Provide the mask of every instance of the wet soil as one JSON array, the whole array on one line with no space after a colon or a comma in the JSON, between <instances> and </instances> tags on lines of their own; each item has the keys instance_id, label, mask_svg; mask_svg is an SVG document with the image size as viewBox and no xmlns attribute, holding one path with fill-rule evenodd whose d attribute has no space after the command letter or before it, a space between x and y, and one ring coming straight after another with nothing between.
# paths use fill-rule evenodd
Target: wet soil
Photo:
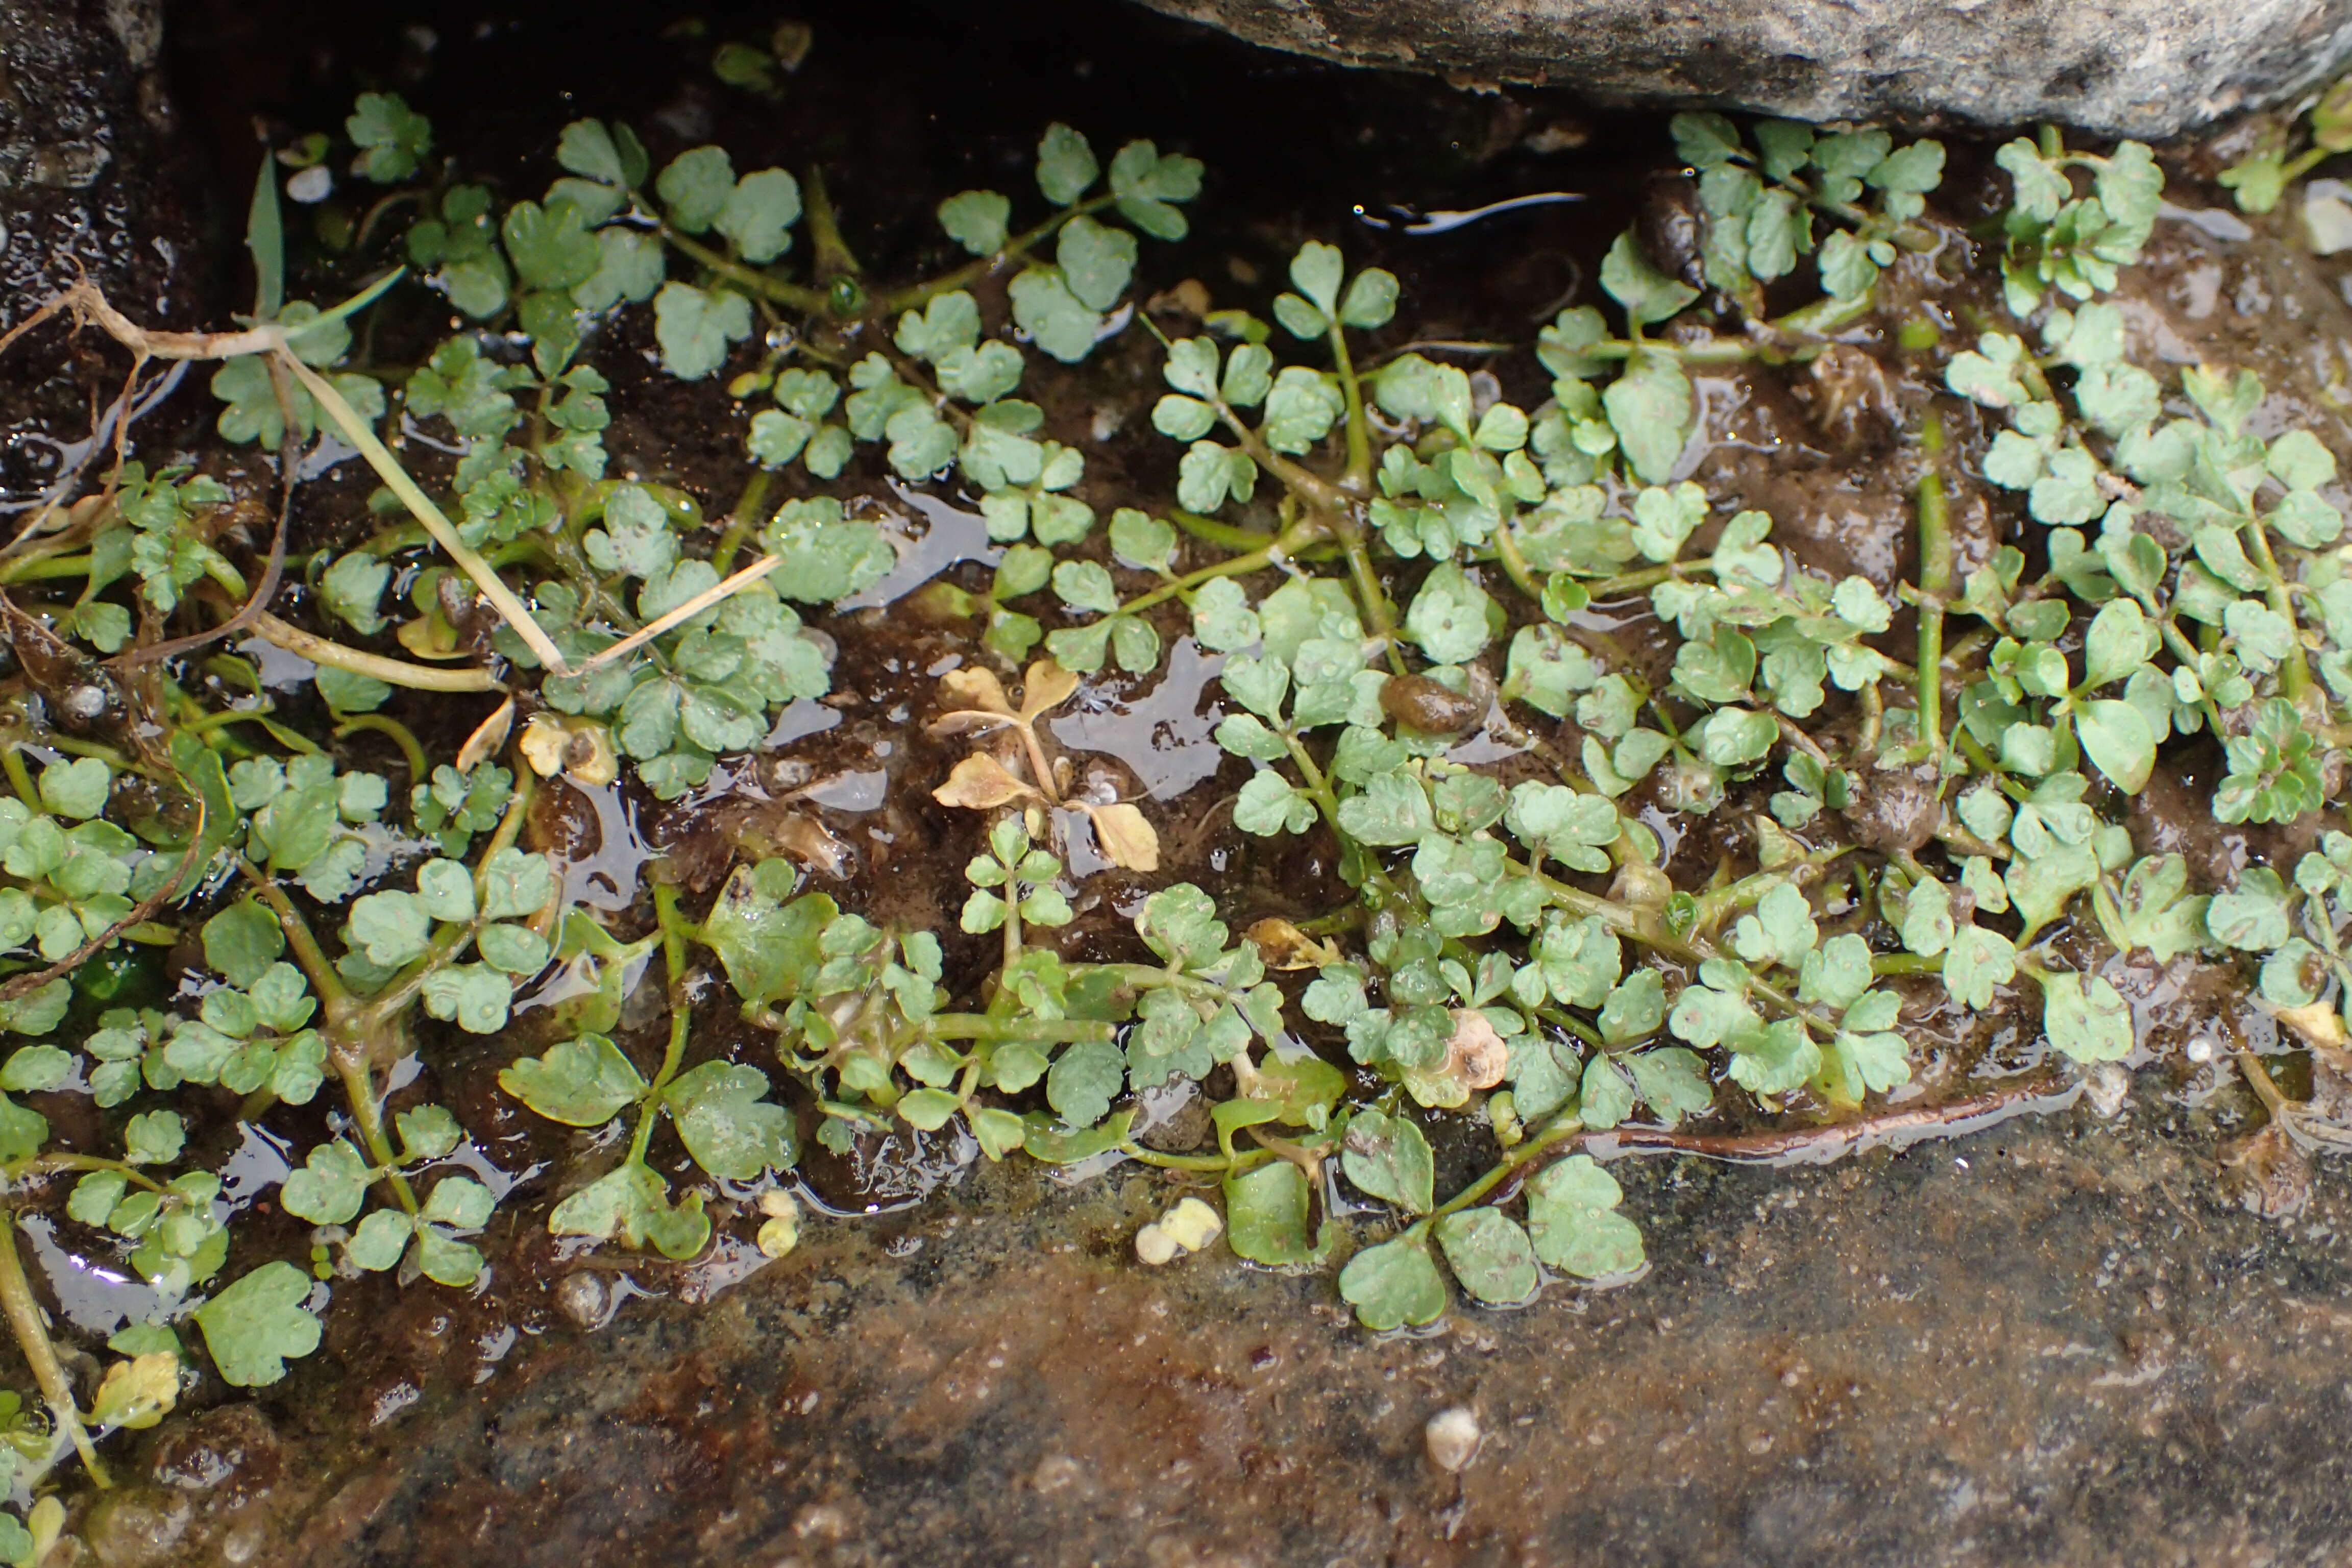
<instances>
[{"instance_id":1,"label":"wet soil","mask_svg":"<svg viewBox=\"0 0 2352 1568\"><path fill-rule=\"evenodd\" d=\"M1653 1267L1621 1290L1552 1290L1513 1313L1460 1308L1430 1335L1376 1341L1354 1327L1326 1273L1285 1279L1215 1253L1150 1271L1130 1244L1181 1187L1126 1168L1066 1187L1024 1163L991 1169L966 1138L914 1139L812 1161L801 1249L770 1266L750 1247L750 1194L724 1194L715 1251L684 1268L553 1245L545 1208L612 1160L610 1146L532 1119L494 1090L499 1066L546 1043L554 1011L528 1008L498 1041L430 1036L407 1096L452 1104L511 1198L489 1237L490 1282L470 1298L377 1279L338 1283L324 1351L252 1402L214 1384L124 1462L133 1482L76 1517L98 1563L2051 1563L2330 1561L2352 1549L2340 1430L2352 1368L2341 1173L2237 1140L2261 1119L2211 1046L2276 1047L2231 971L2110 964L2145 1034L2123 1116L2079 1106L1948 1143L1784 1171L1648 1157L1616 1163ZM642 11L423 6L396 16L197 0L173 13L168 69L202 178L175 179L174 232L203 240L204 320L236 308L235 232L260 113L278 136L339 121L358 88L404 91L475 172L532 191L560 124L581 112L634 119L660 158L709 138L741 163L824 161L856 247L908 275L947 261L927 216L940 195L975 183L1023 190L1037 127L1061 117L1106 140L1149 134L1210 164L1194 237L1145 252L1146 290L1196 278L1218 303L1263 307L1285 257L1310 232L1402 276L1409 312L1384 340L1498 338L1523 346L1488 362L1496 390L1532 407L1544 381L1525 344L1559 305L1589 300L1600 251L1643 207L1666 142L1656 121L1284 60L1105 5L826 8L811 63L774 104L726 91L705 68L717 39L762 37L771 15L717 13L698 31ZM850 908L939 929L975 827L927 798L955 754L920 732L937 673L976 651L973 626L918 621L906 596L929 574L982 590L991 553L961 496L917 492L861 467L852 477L905 547L903 573L822 624L840 643L835 697L788 712L772 745L670 809L624 790L551 789L530 828L586 902L629 928L656 874L707 892L739 848L794 854ZM1705 433L1684 458L1725 511L1762 505L1807 565L1891 585L1910 572L1912 442L1935 375L1893 332L1916 310L1958 342L1990 296L1945 276L1969 241L1956 229L1945 253L1905 259L1885 310L1816 368L1710 377ZM2345 294L2281 221L2243 225L2192 182L2124 296L2145 359L2247 364L2271 383L2266 421L2301 420L2344 446ZM1229 921L1322 912L1341 896L1327 844L1244 840L1222 809L1244 773L1213 747L1215 660L1180 640L1157 676L1097 678L1047 727L1082 762L1121 769L1167 848L1162 875L1215 886ZM642 321L599 352L614 374L614 467L676 483L720 517L744 479L724 395L646 374ZM1055 435L1086 447L1095 510L1170 494L1177 448L1141 428L1158 355L1134 332L1077 373L1035 376ZM1946 1005L1904 1025L1939 1042L1913 1091L1954 1095L2042 1068L2030 1016L2008 997L1981 1018ZM2199 778L2135 812L2142 849L2182 849L2213 883L2291 847L2214 826ZM1358 202L1459 209L1550 188L1591 196L1420 240L1355 222ZM283 1152L247 1134L229 1188L247 1246L299 1257L309 1228L266 1213ZM1073 857L1085 883L1068 951L1118 958L1140 882ZM35 1252L65 1319L101 1336L119 1303L66 1230ZM349 464L297 502L297 554L352 539L368 484ZM2016 497L1954 478L1963 566L2028 533ZM1654 811L1678 880L1704 881L1738 837ZM1425 1458L1423 1424L1462 1404L1486 1435L1458 1479ZM695 1055L770 1059L714 996L698 1014ZM448 329L434 301L409 301L376 346L390 359ZM393 710L452 744L480 715L445 702ZM1985 150L1954 145L1954 219L1970 222ZM121 205L100 237L127 256L167 219ZM660 1030L658 987L640 987L617 1035L632 1047ZM1486 1135L1457 1126L1440 1149L1467 1176ZM187 395L157 418L198 442L203 399ZM1950 406L1959 470L1990 437ZM1627 646L1644 646L1632 605L1608 607Z\"/></svg>"},{"instance_id":2,"label":"wet soil","mask_svg":"<svg viewBox=\"0 0 2352 1568\"><path fill-rule=\"evenodd\" d=\"M444 1345L452 1365L423 1397L331 1414L234 1406L160 1447L147 1482L98 1510L91 1540L102 1563L905 1564L2200 1564L2338 1561L2352 1534L2352 1463L2338 1438L2352 1388L2352 1192L2328 1170L2291 1225L2242 1208L2212 1179L2213 1114L2150 1071L2116 1121L2081 1109L1906 1152L1783 1171L1657 1159L1613 1165L1649 1232L1650 1273L1622 1290L1549 1294L1519 1311L1458 1310L1425 1337L1367 1337L1319 1278L1285 1279L1211 1253L1152 1272L1132 1262L1129 1239L1177 1190L1161 1177L1114 1175L1067 1193L1009 1172L974 1179L893 1220L811 1220L801 1250L707 1304L630 1300L601 1331L534 1334L470 1388L478 1346ZM1482 1446L1458 1478L1429 1462L1423 1425L1454 1405L1476 1413Z\"/></svg>"}]
</instances>

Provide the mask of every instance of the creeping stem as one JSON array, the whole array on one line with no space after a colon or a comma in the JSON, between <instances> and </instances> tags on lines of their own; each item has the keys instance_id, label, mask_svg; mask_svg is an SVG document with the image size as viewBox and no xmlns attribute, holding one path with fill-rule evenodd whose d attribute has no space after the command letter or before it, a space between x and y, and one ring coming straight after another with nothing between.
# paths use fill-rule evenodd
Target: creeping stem
<instances>
[{"instance_id":1,"label":"creeping stem","mask_svg":"<svg viewBox=\"0 0 2352 1568\"><path fill-rule=\"evenodd\" d=\"M1923 431L1922 443L1928 463L1916 488L1920 539L1919 624L1919 656L1916 672L1916 691L1921 742L1926 759L1940 763L1944 752L1941 709L1945 599L1951 593L1954 566L1946 491L1937 462L1945 443L1940 416L1930 413Z\"/></svg>"},{"instance_id":2,"label":"creeping stem","mask_svg":"<svg viewBox=\"0 0 2352 1568\"><path fill-rule=\"evenodd\" d=\"M679 913L676 887L657 882L654 888L656 912L661 934L671 1016L671 1028L662 1065L641 1102L642 1108L631 1145L629 1162L642 1164L656 1124L662 1094L682 1066L690 1029L691 1007L687 987L687 938L696 928Z\"/></svg>"},{"instance_id":3,"label":"creeping stem","mask_svg":"<svg viewBox=\"0 0 2352 1568\"><path fill-rule=\"evenodd\" d=\"M59 1429L68 1434L96 1487L109 1489L111 1482L81 1421L69 1384L47 1331L44 1316L24 1268L16 1241L16 1219L12 1210L0 1224L0 1313L5 1315Z\"/></svg>"}]
</instances>

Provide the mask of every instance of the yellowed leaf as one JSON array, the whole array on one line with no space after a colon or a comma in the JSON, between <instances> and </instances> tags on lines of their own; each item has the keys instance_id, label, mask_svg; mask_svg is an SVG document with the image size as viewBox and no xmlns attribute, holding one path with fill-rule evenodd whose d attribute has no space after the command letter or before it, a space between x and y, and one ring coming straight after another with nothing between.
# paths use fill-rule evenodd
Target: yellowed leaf
<instances>
[{"instance_id":1,"label":"yellowed leaf","mask_svg":"<svg viewBox=\"0 0 2352 1568\"><path fill-rule=\"evenodd\" d=\"M1309 938L1294 922L1280 917L1266 917L1252 924L1246 933L1269 968L1286 971L1318 969L1340 961L1336 946Z\"/></svg>"},{"instance_id":2,"label":"yellowed leaf","mask_svg":"<svg viewBox=\"0 0 2352 1568\"><path fill-rule=\"evenodd\" d=\"M510 695L479 724L460 748L456 759L456 767L460 773L469 773L473 768L498 753L503 747L510 731L516 710L515 700Z\"/></svg>"},{"instance_id":3,"label":"yellowed leaf","mask_svg":"<svg viewBox=\"0 0 2352 1568\"><path fill-rule=\"evenodd\" d=\"M454 631L432 616L423 616L403 623L395 628L395 638L415 658L433 660L450 660L466 657L466 651L457 645Z\"/></svg>"},{"instance_id":4,"label":"yellowed leaf","mask_svg":"<svg viewBox=\"0 0 2352 1568\"><path fill-rule=\"evenodd\" d=\"M174 1408L179 1383L179 1362L174 1352L164 1351L141 1354L130 1360L115 1362L105 1373L93 1405L93 1416L103 1425L133 1429L152 1428Z\"/></svg>"},{"instance_id":5,"label":"yellowed leaf","mask_svg":"<svg viewBox=\"0 0 2352 1568\"><path fill-rule=\"evenodd\" d=\"M845 875L852 862L852 848L814 817L793 812L774 826L773 837L776 847L800 864L838 879Z\"/></svg>"},{"instance_id":6,"label":"yellowed leaf","mask_svg":"<svg viewBox=\"0 0 2352 1568\"><path fill-rule=\"evenodd\" d=\"M940 681L941 694L954 706L977 710L1011 718L1014 712L997 677L984 667L968 666L949 672Z\"/></svg>"},{"instance_id":7,"label":"yellowed leaf","mask_svg":"<svg viewBox=\"0 0 2352 1568\"><path fill-rule=\"evenodd\" d=\"M1021 800L1038 798L1038 792L1013 774L993 756L982 752L967 757L957 764L945 783L933 792L934 799L948 806L987 811Z\"/></svg>"},{"instance_id":8,"label":"yellowed leaf","mask_svg":"<svg viewBox=\"0 0 2352 1568\"><path fill-rule=\"evenodd\" d=\"M518 750L535 773L541 777L552 777L562 770L568 733L561 721L550 713L539 713L527 721L518 743Z\"/></svg>"},{"instance_id":9,"label":"yellowed leaf","mask_svg":"<svg viewBox=\"0 0 2352 1568\"><path fill-rule=\"evenodd\" d=\"M1128 869L1150 872L1160 868L1160 847L1156 831L1137 806L1125 802L1103 805L1087 805L1086 808L1093 823L1097 841L1104 854L1115 864Z\"/></svg>"},{"instance_id":10,"label":"yellowed leaf","mask_svg":"<svg viewBox=\"0 0 2352 1568\"><path fill-rule=\"evenodd\" d=\"M1021 726L1019 718L975 709L959 709L944 712L927 726L928 732L933 736L943 737Z\"/></svg>"},{"instance_id":11,"label":"yellowed leaf","mask_svg":"<svg viewBox=\"0 0 2352 1568\"><path fill-rule=\"evenodd\" d=\"M1032 662L1024 676L1024 699L1019 717L1030 722L1068 700L1078 689L1080 676L1066 669L1050 658Z\"/></svg>"},{"instance_id":12,"label":"yellowed leaf","mask_svg":"<svg viewBox=\"0 0 2352 1568\"><path fill-rule=\"evenodd\" d=\"M1473 1009L1455 1009L1452 1015L1454 1026L1444 1071L1474 1090L1492 1088L1502 1082L1507 1071L1507 1047L1482 1013Z\"/></svg>"}]
</instances>

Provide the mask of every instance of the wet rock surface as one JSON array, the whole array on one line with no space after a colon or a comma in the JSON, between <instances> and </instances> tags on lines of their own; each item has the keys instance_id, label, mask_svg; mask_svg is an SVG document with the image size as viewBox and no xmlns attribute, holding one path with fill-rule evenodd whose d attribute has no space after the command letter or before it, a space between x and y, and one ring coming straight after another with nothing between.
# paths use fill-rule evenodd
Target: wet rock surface
<instances>
[{"instance_id":1,"label":"wet rock surface","mask_svg":"<svg viewBox=\"0 0 2352 1568\"><path fill-rule=\"evenodd\" d=\"M2243 109L2278 101L2330 77L2352 49L2352 7L2335 0L2260 0L2249 5L2168 0L2027 0L1990 8L1944 0L1870 0L1835 6L1796 0L1730 0L1664 7L1641 0L1538 0L1505 6L1467 0L1398 0L1343 5L1323 0L1144 0L1157 8L1276 47L1349 63L1425 70L1475 80L1556 84L1634 100L1724 104L1817 121L1845 118L1955 121L1997 126L2049 119L2114 135L2170 136Z\"/></svg>"},{"instance_id":2,"label":"wet rock surface","mask_svg":"<svg viewBox=\"0 0 2352 1568\"><path fill-rule=\"evenodd\" d=\"M8 0L0 5L0 334L13 328L77 276L87 275L155 326L195 325L199 309L197 189L181 142L182 127L163 79L162 0ZM121 368L59 351L63 334L53 330L16 349L5 405L0 407L0 483L12 492L52 480L79 455L69 448L88 434L93 401L103 406L122 391ZM44 373L27 378L26 363Z\"/></svg>"},{"instance_id":3,"label":"wet rock surface","mask_svg":"<svg viewBox=\"0 0 2352 1568\"><path fill-rule=\"evenodd\" d=\"M2352 1275L2341 1242L2352 1208L2339 1173L2322 1166L2304 1210L2284 1224L2241 1206L2212 1180L2210 1082L2145 1072L2120 1122L2087 1109L1829 1168L1771 1170L1640 1160L1612 1166L1646 1217L1653 1269L1618 1291L1550 1290L1520 1311L1458 1310L1428 1335L1376 1340L1355 1328L1323 1280L1255 1272L1214 1251L1150 1272L1129 1262L1129 1237L1180 1190L1162 1178L1118 1173L1073 1192L1000 1173L893 1220L805 1220L802 1250L703 1307L637 1300L599 1333L546 1331L478 1389L446 1387L337 1443L289 1441L326 1417L291 1413L278 1446L245 1415L158 1444L153 1483L109 1505L122 1538L173 1537L167 1556L110 1550L100 1560L313 1563L1226 1564L2009 1564L2321 1560L2352 1536L2352 1461L2335 1436L2352 1385ZM1481 1435L1458 1475L1433 1464L1429 1422L1459 1405ZM200 1455L271 1468L287 1468L190 1489Z\"/></svg>"}]
</instances>

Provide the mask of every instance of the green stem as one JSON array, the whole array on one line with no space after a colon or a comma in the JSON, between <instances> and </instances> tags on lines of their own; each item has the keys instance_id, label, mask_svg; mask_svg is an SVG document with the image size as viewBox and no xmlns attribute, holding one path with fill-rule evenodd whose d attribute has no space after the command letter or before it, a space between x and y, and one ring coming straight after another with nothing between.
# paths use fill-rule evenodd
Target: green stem
<instances>
[{"instance_id":1,"label":"green stem","mask_svg":"<svg viewBox=\"0 0 2352 1568\"><path fill-rule=\"evenodd\" d=\"M352 649L293 626L265 612L255 615L252 628L265 640L318 664L378 679L394 685L415 689L446 692L478 692L505 689L489 671L473 667L431 668Z\"/></svg>"},{"instance_id":2,"label":"green stem","mask_svg":"<svg viewBox=\"0 0 2352 1568\"><path fill-rule=\"evenodd\" d=\"M1223 549L1244 552L1263 549L1274 542L1276 536L1260 531L1241 528L1177 508L1171 508L1168 513L1169 519L1186 532Z\"/></svg>"},{"instance_id":3,"label":"green stem","mask_svg":"<svg viewBox=\"0 0 2352 1568\"><path fill-rule=\"evenodd\" d=\"M110 1488L110 1480L82 1423L70 1386L47 1333L44 1316L23 1266L16 1240L17 1219L13 1210L0 1226L0 1313L5 1313L58 1428L67 1433L95 1485L102 1489Z\"/></svg>"},{"instance_id":4,"label":"green stem","mask_svg":"<svg viewBox=\"0 0 2352 1568\"><path fill-rule=\"evenodd\" d=\"M1103 1022L1073 1019L1045 1020L999 1017L968 1014L935 1015L921 1024L921 1034L937 1040L961 1039L979 1041L1023 1040L1056 1043L1110 1042L1116 1038L1117 1026Z\"/></svg>"},{"instance_id":5,"label":"green stem","mask_svg":"<svg viewBox=\"0 0 2352 1568\"><path fill-rule=\"evenodd\" d=\"M100 1156L58 1152L33 1156L0 1164L0 1176L11 1184L30 1175L74 1173L109 1172L123 1175L132 1183L160 1194L164 1186L128 1163Z\"/></svg>"},{"instance_id":6,"label":"green stem","mask_svg":"<svg viewBox=\"0 0 2352 1568\"><path fill-rule=\"evenodd\" d=\"M1475 1205L1511 1174L1552 1148L1581 1134L1584 1130L1580 1118L1573 1112L1562 1112L1541 1131L1511 1149L1496 1165L1437 1208L1414 1228Z\"/></svg>"},{"instance_id":7,"label":"green stem","mask_svg":"<svg viewBox=\"0 0 2352 1568\"><path fill-rule=\"evenodd\" d=\"M21 746L12 744L5 749L5 757L0 757L0 765L5 767L11 786L21 800L37 814L46 809L34 781L24 761Z\"/></svg>"},{"instance_id":8,"label":"green stem","mask_svg":"<svg viewBox=\"0 0 2352 1568\"><path fill-rule=\"evenodd\" d=\"M24 557L0 567L0 584L88 576L92 562L90 554L85 553L72 556Z\"/></svg>"},{"instance_id":9,"label":"green stem","mask_svg":"<svg viewBox=\"0 0 2352 1568\"><path fill-rule=\"evenodd\" d=\"M1944 447L1941 416L1929 414L1921 442L1929 462L1916 489L1920 539L1919 653L1915 679L1923 758L1940 763L1944 752L1941 704L1945 601L1951 591L1954 564L1945 485L1935 464Z\"/></svg>"},{"instance_id":10,"label":"green stem","mask_svg":"<svg viewBox=\"0 0 2352 1568\"><path fill-rule=\"evenodd\" d=\"M1229 1159L1222 1153L1207 1155L1188 1155L1156 1151L1129 1141L1118 1146L1122 1153L1139 1163L1164 1169L1201 1173L1239 1174L1269 1163L1277 1157L1265 1151L1240 1152Z\"/></svg>"},{"instance_id":11,"label":"green stem","mask_svg":"<svg viewBox=\"0 0 2352 1568\"><path fill-rule=\"evenodd\" d=\"M1511 524L1507 521L1496 529L1494 537L1497 558L1509 580L1525 595L1538 605L1542 603L1542 586L1534 580L1532 570L1517 542Z\"/></svg>"},{"instance_id":12,"label":"green stem","mask_svg":"<svg viewBox=\"0 0 2352 1568\"><path fill-rule=\"evenodd\" d=\"M663 1092L682 1067L691 1023L691 1000L687 992L687 936L692 925L679 915L676 886L658 882L654 887L656 911L661 933L671 1013L671 1030L663 1062L641 1103L643 1108L631 1146L629 1161L642 1164L656 1121Z\"/></svg>"},{"instance_id":13,"label":"green stem","mask_svg":"<svg viewBox=\"0 0 2352 1568\"><path fill-rule=\"evenodd\" d=\"M355 1125L365 1143L372 1163L383 1170L400 1207L412 1217L419 1212L419 1204L404 1175L396 1168L397 1157L383 1124L382 1100L376 1091L373 1068L363 1055L337 1052L335 1064Z\"/></svg>"},{"instance_id":14,"label":"green stem","mask_svg":"<svg viewBox=\"0 0 2352 1568\"><path fill-rule=\"evenodd\" d=\"M1360 496L1370 491L1372 468L1370 430L1359 379L1352 363L1342 326L1335 319L1328 331L1336 370L1343 395L1346 421L1346 466L1342 486Z\"/></svg>"},{"instance_id":15,"label":"green stem","mask_svg":"<svg viewBox=\"0 0 2352 1568\"><path fill-rule=\"evenodd\" d=\"M432 769L421 746L414 734L404 724L385 715L369 713L351 716L333 730L334 738L343 739L353 733L365 731L384 734L399 747L410 770L412 782L423 783L431 777Z\"/></svg>"},{"instance_id":16,"label":"green stem","mask_svg":"<svg viewBox=\"0 0 2352 1568\"><path fill-rule=\"evenodd\" d=\"M827 286L839 277L856 278L862 269L844 239L820 167L811 165L803 182L803 207L814 256L814 266L817 279Z\"/></svg>"},{"instance_id":17,"label":"green stem","mask_svg":"<svg viewBox=\"0 0 2352 1568\"><path fill-rule=\"evenodd\" d=\"M1052 236L1074 217L1091 214L1110 205L1117 198L1107 192L1064 209L1028 230L1012 237L993 254L980 258L933 279L885 296L880 302L880 313L887 319L907 310L919 310L933 297L971 287L999 268L1023 258L1041 241Z\"/></svg>"},{"instance_id":18,"label":"green stem","mask_svg":"<svg viewBox=\"0 0 2352 1568\"><path fill-rule=\"evenodd\" d=\"M824 290L779 279L731 259L717 250L684 234L664 220L656 226L663 240L697 263L741 288L807 315L826 312L829 299ZM637 205L646 211L656 210L651 203L637 195Z\"/></svg>"},{"instance_id":19,"label":"green stem","mask_svg":"<svg viewBox=\"0 0 2352 1568\"><path fill-rule=\"evenodd\" d=\"M774 477L772 470L762 467L754 468L729 517L711 563L722 577L730 573L744 539L759 527L758 514L761 510Z\"/></svg>"},{"instance_id":20,"label":"green stem","mask_svg":"<svg viewBox=\"0 0 2352 1568\"><path fill-rule=\"evenodd\" d=\"M2278 564L2263 523L2252 519L2240 531L2252 547L2254 558L2268 578L2267 596L2273 613L2284 618L2292 628L2298 626L2289 586ZM2290 653L2282 671L2284 694L2291 700L2299 704L2311 689L2311 679L2299 634L2290 637Z\"/></svg>"},{"instance_id":21,"label":"green stem","mask_svg":"<svg viewBox=\"0 0 2352 1568\"><path fill-rule=\"evenodd\" d=\"M284 893L247 860L238 858L237 868L276 915L299 963L325 1004L328 1024L333 1028L350 1010L353 1001L340 974L328 959L305 919Z\"/></svg>"}]
</instances>

